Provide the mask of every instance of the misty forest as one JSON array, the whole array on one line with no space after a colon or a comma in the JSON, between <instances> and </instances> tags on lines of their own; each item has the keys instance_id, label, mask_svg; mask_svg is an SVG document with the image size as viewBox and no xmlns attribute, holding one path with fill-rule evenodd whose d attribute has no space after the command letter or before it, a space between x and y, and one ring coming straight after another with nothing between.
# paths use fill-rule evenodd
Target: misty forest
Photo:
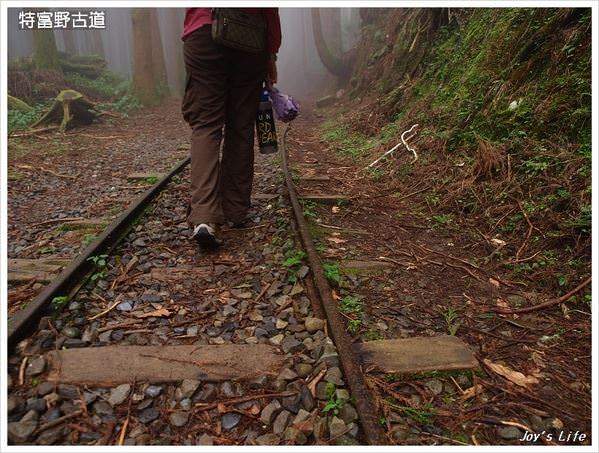
<instances>
[{"instance_id":1,"label":"misty forest","mask_svg":"<svg viewBox=\"0 0 599 453\"><path fill-rule=\"evenodd\" d=\"M190 243L186 222L190 171L182 167L149 205L134 213L127 228L107 235L103 232L190 153L190 129L180 114L186 79L181 38L184 8L107 8L102 29L19 29L19 8L8 8L8 332L28 325L9 352L7 420L9 444L153 445L591 445L591 433L591 216L591 8L279 8L282 35L276 87L299 102L299 116L289 123L276 122L279 154L256 154L250 223L241 228L223 227L224 246L205 255ZM63 286L57 286L76 258L85 269ZM143 378L126 374L143 363ZM174 349L157 359L158 347ZM130 364L115 365L130 353ZM105 236L118 238L108 248Z\"/></svg>"}]
</instances>

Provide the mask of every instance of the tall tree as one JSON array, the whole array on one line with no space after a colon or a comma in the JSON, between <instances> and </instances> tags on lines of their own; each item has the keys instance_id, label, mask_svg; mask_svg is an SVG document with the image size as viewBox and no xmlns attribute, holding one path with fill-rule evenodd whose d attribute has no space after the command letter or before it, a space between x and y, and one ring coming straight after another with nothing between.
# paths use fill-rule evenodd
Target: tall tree
<instances>
[{"instance_id":1,"label":"tall tree","mask_svg":"<svg viewBox=\"0 0 599 453\"><path fill-rule=\"evenodd\" d=\"M133 8L131 13L133 36L133 58L134 62L133 75L134 89L137 96L143 105L151 105L159 103L161 98L168 94L168 87L165 83L166 75L162 46L154 10L150 8Z\"/></svg>"},{"instance_id":2,"label":"tall tree","mask_svg":"<svg viewBox=\"0 0 599 453\"><path fill-rule=\"evenodd\" d=\"M345 52L338 51L336 55L329 46L323 33L320 11L318 8L311 8L312 16L313 33L316 47L319 56L326 69L338 78L339 84L342 86L346 85L351 74L356 55L355 49ZM340 27L339 28L338 39L333 40L336 41L333 45L339 50L341 46ZM332 17L332 24L339 23Z\"/></svg>"},{"instance_id":3,"label":"tall tree","mask_svg":"<svg viewBox=\"0 0 599 453\"><path fill-rule=\"evenodd\" d=\"M89 31L91 40L91 53L105 58L105 52L102 37L103 30L97 29Z\"/></svg>"},{"instance_id":4,"label":"tall tree","mask_svg":"<svg viewBox=\"0 0 599 453\"><path fill-rule=\"evenodd\" d=\"M37 29L33 28L33 61L36 68L42 70L50 70L61 71L55 37L53 29Z\"/></svg>"},{"instance_id":5,"label":"tall tree","mask_svg":"<svg viewBox=\"0 0 599 453\"><path fill-rule=\"evenodd\" d=\"M161 91L161 96L167 96L169 92L167 75L163 47L156 10L157 9L153 8L149 10L151 27L149 31L150 35L152 54L152 71L156 88Z\"/></svg>"},{"instance_id":6,"label":"tall tree","mask_svg":"<svg viewBox=\"0 0 599 453\"><path fill-rule=\"evenodd\" d=\"M77 54L74 37L74 30L64 29L61 32L63 39L64 42L65 52L72 55L76 55Z\"/></svg>"}]
</instances>

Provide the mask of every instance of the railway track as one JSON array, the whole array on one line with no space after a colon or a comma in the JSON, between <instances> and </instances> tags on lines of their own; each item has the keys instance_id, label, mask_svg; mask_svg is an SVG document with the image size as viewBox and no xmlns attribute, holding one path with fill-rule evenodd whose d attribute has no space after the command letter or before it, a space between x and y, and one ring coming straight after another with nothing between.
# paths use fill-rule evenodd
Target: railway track
<instances>
[{"instance_id":1,"label":"railway track","mask_svg":"<svg viewBox=\"0 0 599 453\"><path fill-rule=\"evenodd\" d=\"M291 209L274 165L263 157L258 163L254 223L246 228L225 231L226 246L214 254L200 254L189 240L185 217L189 173L186 159L141 196L28 305L8 321L9 357L8 431L10 444L142 445L147 444L180 445L213 444L244 445L313 444L387 444L360 369L330 296L331 291L310 241L283 153L284 178L290 191ZM291 223L295 223L308 253L309 267L305 261ZM328 322L320 318L322 298Z\"/></svg>"},{"instance_id":2,"label":"railway track","mask_svg":"<svg viewBox=\"0 0 599 453\"><path fill-rule=\"evenodd\" d=\"M412 309L416 294L429 298L450 277L483 295L489 291L477 269L460 268L458 258L442 254L421 259L415 253L434 249L418 248L419 240L385 260L375 260L396 241L396 229L415 228L422 239L427 229L407 222L376 235L364 230L361 213L384 218L388 213L367 203L378 198L375 188L360 201L347 197L343 163L332 164L325 175L321 170L323 156L301 151L303 138L292 135L291 163L283 151L279 163L264 156L257 156L252 221L246 228L224 230L225 246L214 253L201 253L190 239L185 217L190 174L184 160L143 194L20 313L9 321L8 398L6 408L10 444L141 445L310 445L469 444L499 436L501 443L517 443L522 431L514 425L556 430L563 419L573 426L579 421L571 411L529 396L487 370L487 376L469 371L441 375L437 370L470 370L479 364L466 344L454 334L443 335L452 325L447 308L441 321L430 301ZM483 351L502 345L536 345L541 331L511 334L511 324L502 318L489 321L471 319L458 335ZM528 414L512 416L506 423L484 412L489 398L508 408L526 401ZM470 438L450 435L458 411L474 427ZM329 266L332 259L344 266L343 283L330 284L337 268ZM401 199L383 201L395 208ZM408 275L408 288L397 283ZM501 326L496 334L478 335ZM363 297L367 310L352 295ZM436 416L444 430L434 425Z\"/></svg>"}]
</instances>

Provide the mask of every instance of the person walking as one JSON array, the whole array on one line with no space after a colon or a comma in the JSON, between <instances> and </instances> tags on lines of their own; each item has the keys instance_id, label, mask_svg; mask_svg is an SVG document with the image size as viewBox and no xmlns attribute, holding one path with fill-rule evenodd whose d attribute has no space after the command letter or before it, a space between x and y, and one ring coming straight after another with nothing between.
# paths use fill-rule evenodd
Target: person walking
<instances>
[{"instance_id":1,"label":"person walking","mask_svg":"<svg viewBox=\"0 0 599 453\"><path fill-rule=\"evenodd\" d=\"M227 221L234 227L242 226L250 208L250 201L253 179L254 151L254 126L263 82L277 83L276 55L281 45L281 31L278 8L239 8L244 12L257 16L263 20L266 31L265 51L259 52L250 52L226 46L216 42L211 33L213 14L212 8L186 8L182 38L187 79L182 105L183 118L191 126L191 174L190 203L187 220L192 230L192 237L202 249L214 248L222 244L219 228Z\"/></svg>"}]
</instances>

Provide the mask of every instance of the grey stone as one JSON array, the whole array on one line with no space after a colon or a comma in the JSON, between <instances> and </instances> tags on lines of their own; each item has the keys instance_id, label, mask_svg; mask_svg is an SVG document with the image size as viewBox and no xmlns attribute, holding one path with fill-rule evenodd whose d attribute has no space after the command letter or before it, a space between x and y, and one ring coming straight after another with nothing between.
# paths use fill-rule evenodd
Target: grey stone
<instances>
[{"instance_id":1,"label":"grey stone","mask_svg":"<svg viewBox=\"0 0 599 453\"><path fill-rule=\"evenodd\" d=\"M329 368L324 378L325 381L333 383L338 386L343 386L344 384L341 371L338 367Z\"/></svg>"},{"instance_id":2,"label":"grey stone","mask_svg":"<svg viewBox=\"0 0 599 453\"><path fill-rule=\"evenodd\" d=\"M318 361L320 363L325 363L329 368L338 367L340 363L338 354L335 352L331 352L329 353L325 353L321 355Z\"/></svg>"},{"instance_id":3,"label":"grey stone","mask_svg":"<svg viewBox=\"0 0 599 453\"><path fill-rule=\"evenodd\" d=\"M264 446L269 445L279 445L280 443L280 437L274 434L270 433L257 437L255 440L256 445Z\"/></svg>"},{"instance_id":4,"label":"grey stone","mask_svg":"<svg viewBox=\"0 0 599 453\"><path fill-rule=\"evenodd\" d=\"M212 436L205 434L205 433L198 437L198 438L196 442L196 445L203 445L212 446L214 442Z\"/></svg>"},{"instance_id":5,"label":"grey stone","mask_svg":"<svg viewBox=\"0 0 599 453\"><path fill-rule=\"evenodd\" d=\"M169 419L170 423L174 426L179 427L183 426L187 423L189 418L189 414L187 412L179 411L175 411L170 414Z\"/></svg>"},{"instance_id":6,"label":"grey stone","mask_svg":"<svg viewBox=\"0 0 599 453\"><path fill-rule=\"evenodd\" d=\"M122 384L112 389L110 395L108 399L109 404L114 407L120 405L126 400L129 395L131 388L130 384Z\"/></svg>"},{"instance_id":7,"label":"grey stone","mask_svg":"<svg viewBox=\"0 0 599 453\"><path fill-rule=\"evenodd\" d=\"M329 422L329 432L331 438L335 438L342 435L346 432L347 428L345 422L341 419L333 415Z\"/></svg>"},{"instance_id":8,"label":"grey stone","mask_svg":"<svg viewBox=\"0 0 599 453\"><path fill-rule=\"evenodd\" d=\"M498 427L497 429L497 433L500 437L504 439L509 440L521 439L523 435L522 431L516 427L512 426L509 426L505 427Z\"/></svg>"},{"instance_id":9,"label":"grey stone","mask_svg":"<svg viewBox=\"0 0 599 453\"><path fill-rule=\"evenodd\" d=\"M293 337L291 336L286 336L283 340L280 345L285 353L293 353L300 352L305 350L305 345Z\"/></svg>"},{"instance_id":10,"label":"grey stone","mask_svg":"<svg viewBox=\"0 0 599 453\"><path fill-rule=\"evenodd\" d=\"M152 407L152 408L145 409L139 414L138 419L141 423L146 424L155 420L160 416L160 411L156 408Z\"/></svg>"},{"instance_id":11,"label":"grey stone","mask_svg":"<svg viewBox=\"0 0 599 453\"><path fill-rule=\"evenodd\" d=\"M62 412L58 408L54 408L49 410L43 415L43 421L44 419L47 423L48 422L55 420L61 417L62 416Z\"/></svg>"},{"instance_id":12,"label":"grey stone","mask_svg":"<svg viewBox=\"0 0 599 453\"><path fill-rule=\"evenodd\" d=\"M284 410L279 413L275 419L273 423L273 433L278 435L284 432L286 428L291 421L292 414L288 411Z\"/></svg>"},{"instance_id":13,"label":"grey stone","mask_svg":"<svg viewBox=\"0 0 599 453\"><path fill-rule=\"evenodd\" d=\"M120 311L130 311L133 309L133 305L128 300L117 305L116 309Z\"/></svg>"},{"instance_id":14,"label":"grey stone","mask_svg":"<svg viewBox=\"0 0 599 453\"><path fill-rule=\"evenodd\" d=\"M284 368L280 373L277 379L289 381L297 378L298 376L299 375L289 368Z\"/></svg>"},{"instance_id":15,"label":"grey stone","mask_svg":"<svg viewBox=\"0 0 599 453\"><path fill-rule=\"evenodd\" d=\"M149 407L153 404L153 400L151 399L148 399L144 400L137 405L137 410L140 411L141 411Z\"/></svg>"},{"instance_id":16,"label":"grey stone","mask_svg":"<svg viewBox=\"0 0 599 453\"><path fill-rule=\"evenodd\" d=\"M57 389L58 391L58 395L63 398L69 400L71 400L79 398L79 390L76 386L68 384L60 384Z\"/></svg>"},{"instance_id":17,"label":"grey stone","mask_svg":"<svg viewBox=\"0 0 599 453\"><path fill-rule=\"evenodd\" d=\"M350 399L350 395L348 391L345 389L337 389L335 393L337 401L338 400L347 401Z\"/></svg>"},{"instance_id":18,"label":"grey stone","mask_svg":"<svg viewBox=\"0 0 599 453\"><path fill-rule=\"evenodd\" d=\"M304 324L307 331L312 334L320 330L323 330L324 326L324 322L322 319L310 317L306 317L304 321Z\"/></svg>"},{"instance_id":19,"label":"grey stone","mask_svg":"<svg viewBox=\"0 0 599 453\"><path fill-rule=\"evenodd\" d=\"M36 440L36 444L43 445L52 445L56 443L63 437L68 434L68 429L66 425L61 425L53 428L47 429L41 432L38 436Z\"/></svg>"},{"instance_id":20,"label":"grey stone","mask_svg":"<svg viewBox=\"0 0 599 453\"><path fill-rule=\"evenodd\" d=\"M269 425L281 409L281 405L278 400L274 399L276 400L271 401L267 406L265 406L261 413L260 418L264 424Z\"/></svg>"},{"instance_id":21,"label":"grey stone","mask_svg":"<svg viewBox=\"0 0 599 453\"><path fill-rule=\"evenodd\" d=\"M8 415L10 415L14 413L21 412L25 407L25 403L23 399L15 395L11 394L10 394L7 399L6 408L7 406L7 411Z\"/></svg>"},{"instance_id":22,"label":"grey stone","mask_svg":"<svg viewBox=\"0 0 599 453\"><path fill-rule=\"evenodd\" d=\"M269 379L267 375L263 374L253 379L249 382L250 387L253 388L263 388L267 386L269 381Z\"/></svg>"},{"instance_id":23,"label":"grey stone","mask_svg":"<svg viewBox=\"0 0 599 453\"><path fill-rule=\"evenodd\" d=\"M227 398L231 398L235 397L242 396L243 392L240 385L237 383L233 383L229 381L225 381L221 386L221 391L223 395Z\"/></svg>"},{"instance_id":24,"label":"grey stone","mask_svg":"<svg viewBox=\"0 0 599 453\"><path fill-rule=\"evenodd\" d=\"M8 437L12 444L21 444L27 442L38 426L38 414L34 411L30 411L18 422L14 422L8 423L7 428Z\"/></svg>"},{"instance_id":25,"label":"grey stone","mask_svg":"<svg viewBox=\"0 0 599 453\"><path fill-rule=\"evenodd\" d=\"M146 388L144 394L151 398L154 398L158 396L162 393L163 388L161 386L151 385Z\"/></svg>"},{"instance_id":26,"label":"grey stone","mask_svg":"<svg viewBox=\"0 0 599 453\"><path fill-rule=\"evenodd\" d=\"M304 384L301 387L300 391L301 397L301 403L304 409L308 411L312 411L316 405L316 402L309 388Z\"/></svg>"},{"instance_id":27,"label":"grey stone","mask_svg":"<svg viewBox=\"0 0 599 453\"><path fill-rule=\"evenodd\" d=\"M301 407L301 394L297 392L297 394L289 396L283 397L281 403L284 408L288 410L294 414L297 414ZM295 390L295 389L287 387L290 390Z\"/></svg>"},{"instance_id":28,"label":"grey stone","mask_svg":"<svg viewBox=\"0 0 599 453\"><path fill-rule=\"evenodd\" d=\"M46 411L47 405L46 400L42 398L31 398L27 400L27 404L26 409L28 411L33 410L37 412L38 413L42 413Z\"/></svg>"},{"instance_id":29,"label":"grey stone","mask_svg":"<svg viewBox=\"0 0 599 453\"><path fill-rule=\"evenodd\" d=\"M357 420L358 416L357 412L351 404L347 403L342 406L340 410L339 417L347 424L348 424Z\"/></svg>"},{"instance_id":30,"label":"grey stone","mask_svg":"<svg viewBox=\"0 0 599 453\"><path fill-rule=\"evenodd\" d=\"M327 387L325 382L319 382L316 387L316 398L322 401L327 400L328 398L327 391Z\"/></svg>"},{"instance_id":31,"label":"grey stone","mask_svg":"<svg viewBox=\"0 0 599 453\"><path fill-rule=\"evenodd\" d=\"M438 379L434 378L433 379L429 379L424 382L425 386L435 395L436 395L440 394L443 390L443 382Z\"/></svg>"},{"instance_id":32,"label":"grey stone","mask_svg":"<svg viewBox=\"0 0 599 453\"><path fill-rule=\"evenodd\" d=\"M86 405L88 405L92 403L97 399L97 395L91 392L87 392L87 391L83 393L83 401L84 401Z\"/></svg>"},{"instance_id":33,"label":"grey stone","mask_svg":"<svg viewBox=\"0 0 599 453\"><path fill-rule=\"evenodd\" d=\"M209 402L214 401L218 393L216 386L210 383L205 383L202 387L200 391L193 397L193 402Z\"/></svg>"},{"instance_id":34,"label":"grey stone","mask_svg":"<svg viewBox=\"0 0 599 453\"><path fill-rule=\"evenodd\" d=\"M46 395L54 390L55 384L50 382L45 381L45 382L40 383L37 388L37 395L42 396Z\"/></svg>"},{"instance_id":35,"label":"grey stone","mask_svg":"<svg viewBox=\"0 0 599 453\"><path fill-rule=\"evenodd\" d=\"M296 445L302 445L306 443L307 439L304 433L292 426L285 429L285 431L283 435L283 439L289 444Z\"/></svg>"},{"instance_id":36,"label":"grey stone","mask_svg":"<svg viewBox=\"0 0 599 453\"><path fill-rule=\"evenodd\" d=\"M535 433L539 433L545 430L545 425L542 418L540 416L536 415L533 415L529 416L530 423L530 427L532 428Z\"/></svg>"},{"instance_id":37,"label":"grey stone","mask_svg":"<svg viewBox=\"0 0 599 453\"><path fill-rule=\"evenodd\" d=\"M95 413L101 416L104 415L111 415L113 414L113 410L111 405L107 402L103 400L100 400L93 403L92 408Z\"/></svg>"},{"instance_id":38,"label":"grey stone","mask_svg":"<svg viewBox=\"0 0 599 453\"><path fill-rule=\"evenodd\" d=\"M326 417L317 417L314 422L313 429L313 435L317 441L322 441L327 440L328 436L328 425Z\"/></svg>"},{"instance_id":39,"label":"grey stone","mask_svg":"<svg viewBox=\"0 0 599 453\"><path fill-rule=\"evenodd\" d=\"M181 394L181 398L191 398L201 383L200 381L194 380L186 379L182 381L180 388Z\"/></svg>"},{"instance_id":40,"label":"grey stone","mask_svg":"<svg viewBox=\"0 0 599 453\"><path fill-rule=\"evenodd\" d=\"M277 346L281 345L282 342L285 337L284 338L284 334L279 334L269 338L269 343L275 346Z\"/></svg>"},{"instance_id":41,"label":"grey stone","mask_svg":"<svg viewBox=\"0 0 599 453\"><path fill-rule=\"evenodd\" d=\"M26 372L28 376L35 376L41 374L44 370L46 365L46 361L43 356L39 356L31 360L30 360L27 367Z\"/></svg>"},{"instance_id":42,"label":"grey stone","mask_svg":"<svg viewBox=\"0 0 599 453\"><path fill-rule=\"evenodd\" d=\"M62 332L66 337L71 338L78 338L81 336L81 332L79 328L75 327L65 327L62 331Z\"/></svg>"},{"instance_id":43,"label":"grey stone","mask_svg":"<svg viewBox=\"0 0 599 453\"><path fill-rule=\"evenodd\" d=\"M190 410L192 405L192 403L191 399L187 398L183 399L179 402L180 407L184 410Z\"/></svg>"},{"instance_id":44,"label":"grey stone","mask_svg":"<svg viewBox=\"0 0 599 453\"><path fill-rule=\"evenodd\" d=\"M87 346L87 342L77 338L67 338L64 342L62 346L67 349L78 348L82 348Z\"/></svg>"},{"instance_id":45,"label":"grey stone","mask_svg":"<svg viewBox=\"0 0 599 453\"><path fill-rule=\"evenodd\" d=\"M295 370L298 376L304 378L308 376L312 373L313 369L313 366L309 364L305 363L299 363L295 366Z\"/></svg>"},{"instance_id":46,"label":"grey stone","mask_svg":"<svg viewBox=\"0 0 599 453\"><path fill-rule=\"evenodd\" d=\"M91 343L97 340L98 338L98 333L97 329L92 327L88 327L83 332L81 340L85 342Z\"/></svg>"},{"instance_id":47,"label":"grey stone","mask_svg":"<svg viewBox=\"0 0 599 453\"><path fill-rule=\"evenodd\" d=\"M241 419L241 415L237 413L230 412L223 415L221 422L223 429L229 430L232 429L238 425Z\"/></svg>"}]
</instances>

